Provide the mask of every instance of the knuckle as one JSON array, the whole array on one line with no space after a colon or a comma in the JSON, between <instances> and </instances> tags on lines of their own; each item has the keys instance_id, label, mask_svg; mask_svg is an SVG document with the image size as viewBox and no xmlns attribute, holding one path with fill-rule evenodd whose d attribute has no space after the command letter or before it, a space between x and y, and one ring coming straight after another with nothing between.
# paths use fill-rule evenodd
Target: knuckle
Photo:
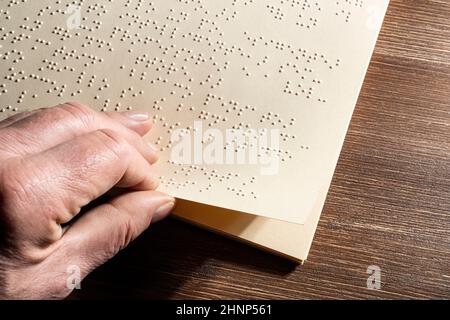
<instances>
[{"instance_id":1,"label":"knuckle","mask_svg":"<svg viewBox=\"0 0 450 320\"><path fill-rule=\"evenodd\" d=\"M112 130L108 129L100 129L94 133L97 137L102 145L115 154L117 158L121 159L125 157L129 156L130 150L125 139L120 136L119 134Z\"/></svg>"},{"instance_id":2,"label":"knuckle","mask_svg":"<svg viewBox=\"0 0 450 320\"><path fill-rule=\"evenodd\" d=\"M54 209L40 210L39 206L46 197L42 187L36 186L36 180L39 180L39 175L35 175L35 168L31 168L20 158L13 158L2 165L0 169L0 230L5 233L5 237L8 242L3 244L15 250L15 255L25 261L42 261L42 252L36 251L34 246L28 246L28 241L32 241L33 244L38 244L47 245L53 243L62 236L62 231L59 225L53 221L54 214L60 208L55 205ZM40 214L35 214L38 210Z\"/></svg>"},{"instance_id":3,"label":"knuckle","mask_svg":"<svg viewBox=\"0 0 450 320\"><path fill-rule=\"evenodd\" d=\"M134 240L136 233L136 227L134 222L132 218L127 214L122 214L122 221L119 226L118 231L117 245L118 251L122 250L123 249L127 246Z\"/></svg>"},{"instance_id":4,"label":"knuckle","mask_svg":"<svg viewBox=\"0 0 450 320\"><path fill-rule=\"evenodd\" d=\"M96 113L94 110L83 104L76 102L68 102L63 104L56 107L55 109L63 114L64 117L68 115L78 121L81 121L86 127L90 127L90 124L95 121Z\"/></svg>"},{"instance_id":5,"label":"knuckle","mask_svg":"<svg viewBox=\"0 0 450 320\"><path fill-rule=\"evenodd\" d=\"M6 213L18 210L25 204L27 203L28 193L28 189L29 180L23 173L20 166L16 165L16 161L9 161L5 164L4 164L0 172L0 193L1 199L0 203Z\"/></svg>"},{"instance_id":6,"label":"knuckle","mask_svg":"<svg viewBox=\"0 0 450 320\"><path fill-rule=\"evenodd\" d=\"M48 243L52 243L61 236L61 231L59 225L54 223L53 219L54 213L60 209L58 201L51 201L53 209L43 210L38 209L41 204L43 199L48 199L42 186L36 185L36 181L40 180L41 175L36 173L36 168L30 168L30 164L25 161L21 158L13 158L4 163L0 170L0 205L1 221L0 230L2 226L9 235L14 238L29 239L34 238L38 233L42 233L42 242ZM35 213L39 210L39 214Z\"/></svg>"},{"instance_id":7,"label":"knuckle","mask_svg":"<svg viewBox=\"0 0 450 320\"><path fill-rule=\"evenodd\" d=\"M109 247L105 253L110 257L114 256L116 254L127 246L133 241L136 236L137 230L135 223L132 217L128 214L122 211L120 208L113 204L109 204L113 214L115 215L118 220L117 228L115 228L115 233L113 239L110 243Z\"/></svg>"},{"instance_id":8,"label":"knuckle","mask_svg":"<svg viewBox=\"0 0 450 320\"><path fill-rule=\"evenodd\" d=\"M90 114L94 113L94 110L89 107L88 106L78 102L66 102L59 107L64 108L67 110L75 113L82 114Z\"/></svg>"}]
</instances>

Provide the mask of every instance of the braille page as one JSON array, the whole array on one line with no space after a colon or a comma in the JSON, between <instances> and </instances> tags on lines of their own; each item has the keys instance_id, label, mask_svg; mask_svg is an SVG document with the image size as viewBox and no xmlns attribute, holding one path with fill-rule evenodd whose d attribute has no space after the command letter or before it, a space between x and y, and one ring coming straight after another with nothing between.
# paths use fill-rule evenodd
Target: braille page
<instances>
[{"instance_id":1,"label":"braille page","mask_svg":"<svg viewBox=\"0 0 450 320\"><path fill-rule=\"evenodd\" d=\"M154 129L147 139L154 142L161 150L161 159L156 168L161 181L161 189L179 198L254 215L305 225L311 215L321 210L388 2L384 0L311 1L261 0L201 0L45 1L5 0L0 2L0 117L4 118L18 112L67 101L76 100L102 111L146 110L151 113L155 121Z\"/></svg>"},{"instance_id":2,"label":"braille page","mask_svg":"<svg viewBox=\"0 0 450 320\"><path fill-rule=\"evenodd\" d=\"M182 220L220 234L242 241L251 245L297 262L304 262L307 258L321 213L320 204L312 212L304 224L297 224L238 212L182 200L178 202L175 211L175 216Z\"/></svg>"}]
</instances>

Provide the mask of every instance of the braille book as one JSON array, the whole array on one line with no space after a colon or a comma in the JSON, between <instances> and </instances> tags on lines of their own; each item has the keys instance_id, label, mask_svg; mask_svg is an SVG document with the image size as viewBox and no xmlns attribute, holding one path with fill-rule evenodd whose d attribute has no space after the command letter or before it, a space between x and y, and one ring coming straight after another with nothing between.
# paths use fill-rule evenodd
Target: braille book
<instances>
[{"instance_id":1,"label":"braille book","mask_svg":"<svg viewBox=\"0 0 450 320\"><path fill-rule=\"evenodd\" d=\"M175 217L299 262L304 261L307 257L349 124L388 4L388 0L298 0L177 0L59 1L10 1L0 3L0 119L25 110L76 100L102 111L146 110L154 117L155 126L146 138L160 149L160 161L154 168L161 181L160 189L178 198Z\"/></svg>"}]
</instances>

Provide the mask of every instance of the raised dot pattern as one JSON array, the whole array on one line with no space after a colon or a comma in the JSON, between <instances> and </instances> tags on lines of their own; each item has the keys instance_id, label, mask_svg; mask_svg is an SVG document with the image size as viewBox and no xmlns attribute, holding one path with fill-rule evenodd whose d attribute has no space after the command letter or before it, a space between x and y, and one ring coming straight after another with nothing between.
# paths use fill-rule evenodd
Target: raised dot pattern
<instances>
[{"instance_id":1,"label":"raised dot pattern","mask_svg":"<svg viewBox=\"0 0 450 320\"><path fill-rule=\"evenodd\" d=\"M268 154L277 156L282 164L300 162L306 154L314 150L313 142L303 140L298 128L309 110L335 108L327 95L328 79L334 76L346 62L332 51L321 51L297 40L303 36L310 37L328 18L339 23L351 24L353 16L364 8L364 1L333 1L332 6L324 5L325 1L301 0L262 1L248 0L207 1L203 0L156 0L98 1L94 4L87 1L39 1L38 10L27 9L30 1L9 0L0 10L1 23L0 30L0 119L17 112L70 100L79 100L102 111L118 111L145 109L152 113L156 126L150 138L159 147L166 165L161 176L162 185L169 190L193 189L202 194L218 189L236 197L255 201L262 196L254 191L254 185L266 182L252 171L224 166L182 165L170 162L171 136L176 129L192 130L194 120L201 120L206 128L239 130L262 129L276 129L280 131L281 145L277 148L259 148L258 157ZM66 28L67 10L70 5L81 5L81 26L73 30ZM269 29L265 32L254 23L263 20L275 29L297 30L296 37L285 37ZM248 139L240 145L227 144L224 149L252 149L253 132L249 131ZM211 136L201 142L206 145L215 137Z\"/></svg>"}]
</instances>

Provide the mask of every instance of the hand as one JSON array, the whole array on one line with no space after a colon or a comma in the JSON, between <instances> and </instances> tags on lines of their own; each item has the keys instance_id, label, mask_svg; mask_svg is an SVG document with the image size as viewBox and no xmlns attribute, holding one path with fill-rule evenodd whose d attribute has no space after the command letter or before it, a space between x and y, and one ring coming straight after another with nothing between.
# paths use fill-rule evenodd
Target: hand
<instances>
[{"instance_id":1,"label":"hand","mask_svg":"<svg viewBox=\"0 0 450 320\"><path fill-rule=\"evenodd\" d=\"M68 285L69 270L74 266L80 270L81 278L112 257L125 247L148 227L152 221L157 221L167 216L174 206L174 198L155 191L159 183L153 175L152 165L157 161L156 149L141 138L151 129L152 122L146 113L98 113L78 103L67 103L56 107L19 114L0 122L0 298L19 299L63 298L69 295L72 287ZM106 203L81 213L92 201L107 193L111 188L119 188L120 194Z\"/></svg>"}]
</instances>

